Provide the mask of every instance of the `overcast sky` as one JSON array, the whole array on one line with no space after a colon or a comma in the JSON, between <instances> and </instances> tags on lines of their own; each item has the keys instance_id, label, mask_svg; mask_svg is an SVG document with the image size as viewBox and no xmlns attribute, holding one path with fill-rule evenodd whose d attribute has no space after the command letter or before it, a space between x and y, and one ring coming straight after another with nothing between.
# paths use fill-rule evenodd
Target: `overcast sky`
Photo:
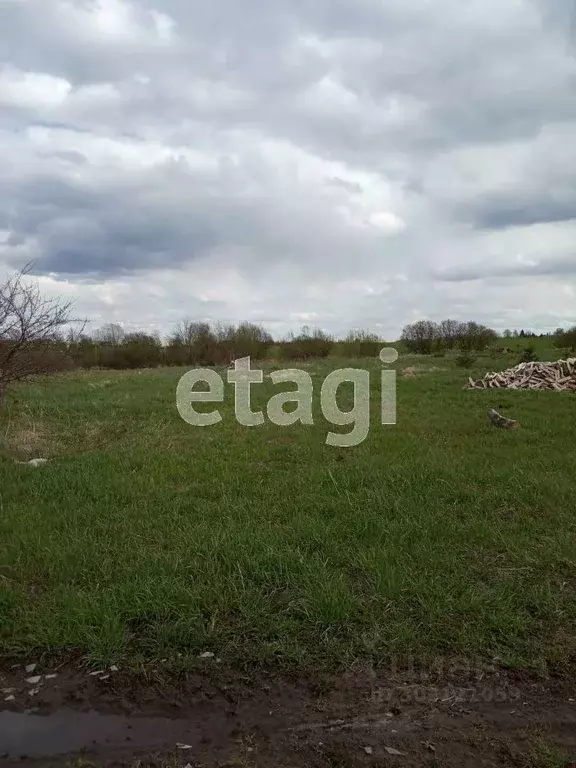
<instances>
[{"instance_id":1,"label":"overcast sky","mask_svg":"<svg viewBox=\"0 0 576 768\"><path fill-rule=\"evenodd\" d=\"M533 328L545 331L576 322L576 0L129 0L0 0L0 278L32 258L44 291L76 298L76 313L92 318L94 327L110 321L167 333L180 318L260 322L278 336L307 324L340 334L350 327L369 328L392 340L406 323L422 318L475 319L497 328Z\"/></svg>"}]
</instances>

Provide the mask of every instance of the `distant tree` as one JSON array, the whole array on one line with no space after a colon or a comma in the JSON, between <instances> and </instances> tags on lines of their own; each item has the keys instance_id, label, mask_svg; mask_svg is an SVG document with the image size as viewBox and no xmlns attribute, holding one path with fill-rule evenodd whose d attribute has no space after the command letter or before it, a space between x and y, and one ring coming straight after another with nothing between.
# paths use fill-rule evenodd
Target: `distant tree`
<instances>
[{"instance_id":1,"label":"distant tree","mask_svg":"<svg viewBox=\"0 0 576 768\"><path fill-rule=\"evenodd\" d=\"M103 344L108 344L112 346L116 346L122 343L126 334L121 325L116 323L108 323L96 331L94 335L95 342L96 341Z\"/></svg>"},{"instance_id":2,"label":"distant tree","mask_svg":"<svg viewBox=\"0 0 576 768\"><path fill-rule=\"evenodd\" d=\"M568 350L572 352L576 352L576 325L567 330L559 329L561 332L556 335L554 342L554 347Z\"/></svg>"},{"instance_id":3,"label":"distant tree","mask_svg":"<svg viewBox=\"0 0 576 768\"><path fill-rule=\"evenodd\" d=\"M242 357L250 357L254 359L258 359L265 356L267 348L273 344L273 338L262 326L248 322L243 322L236 327L232 327L228 333L226 341L230 348L230 357L234 359Z\"/></svg>"},{"instance_id":4,"label":"distant tree","mask_svg":"<svg viewBox=\"0 0 576 768\"><path fill-rule=\"evenodd\" d=\"M142 331L127 333L122 343L119 348L122 356L123 367L135 368L150 367L150 368L159 366L162 361L162 344L158 335L152 335Z\"/></svg>"},{"instance_id":5,"label":"distant tree","mask_svg":"<svg viewBox=\"0 0 576 768\"><path fill-rule=\"evenodd\" d=\"M401 335L401 339L411 352L423 354L431 354L434 349L435 341L441 338L439 326L434 322L427 320L422 320L413 324L405 326Z\"/></svg>"},{"instance_id":6,"label":"distant tree","mask_svg":"<svg viewBox=\"0 0 576 768\"><path fill-rule=\"evenodd\" d=\"M335 343L334 338L321 329L311 329L308 325L303 325L298 335L290 334L289 338L281 344L282 356L285 359L300 359L323 358L327 357L334 347Z\"/></svg>"},{"instance_id":7,"label":"distant tree","mask_svg":"<svg viewBox=\"0 0 576 768\"><path fill-rule=\"evenodd\" d=\"M351 330L347 335L344 340L337 345L339 355L345 357L357 358L370 357L374 357L378 355L382 347L382 341L379 336L366 330Z\"/></svg>"},{"instance_id":8,"label":"distant tree","mask_svg":"<svg viewBox=\"0 0 576 768\"><path fill-rule=\"evenodd\" d=\"M76 365L85 368L96 367L99 363L98 346L92 338L81 329L74 329L70 328L66 338L66 344L67 352Z\"/></svg>"},{"instance_id":9,"label":"distant tree","mask_svg":"<svg viewBox=\"0 0 576 768\"><path fill-rule=\"evenodd\" d=\"M455 320L448 319L441 321L439 328L439 334L443 344L447 349L452 350L457 344L459 339L462 335L464 330L463 323Z\"/></svg>"},{"instance_id":10,"label":"distant tree","mask_svg":"<svg viewBox=\"0 0 576 768\"><path fill-rule=\"evenodd\" d=\"M469 351L482 351L497 339L497 335L495 331L481 324L471 321L463 325L462 335L459 340L459 345L462 350Z\"/></svg>"},{"instance_id":11,"label":"distant tree","mask_svg":"<svg viewBox=\"0 0 576 768\"><path fill-rule=\"evenodd\" d=\"M295 344L294 348L296 353L297 358L324 358L328 356L334 344L334 338L321 329L316 328L312 330L307 326L303 326L300 333L294 340Z\"/></svg>"},{"instance_id":12,"label":"distant tree","mask_svg":"<svg viewBox=\"0 0 576 768\"><path fill-rule=\"evenodd\" d=\"M16 382L23 381L35 375L53 373L67 367L69 361L64 352L65 346L62 340L62 331L72 320L70 316L72 302L57 298L49 299L43 297L37 284L29 281L32 265L28 265L0 286L0 407L3 403L8 387Z\"/></svg>"},{"instance_id":13,"label":"distant tree","mask_svg":"<svg viewBox=\"0 0 576 768\"><path fill-rule=\"evenodd\" d=\"M175 348L174 353L178 358L178 363L190 365L198 362L198 358L202 351L207 345L213 346L215 342L214 334L212 332L208 323L204 322L194 321L188 318L184 318L176 327L174 331L169 338L169 346Z\"/></svg>"},{"instance_id":14,"label":"distant tree","mask_svg":"<svg viewBox=\"0 0 576 768\"><path fill-rule=\"evenodd\" d=\"M503 333L503 338L505 338L507 339L512 337L512 331L509 329L505 329Z\"/></svg>"}]
</instances>

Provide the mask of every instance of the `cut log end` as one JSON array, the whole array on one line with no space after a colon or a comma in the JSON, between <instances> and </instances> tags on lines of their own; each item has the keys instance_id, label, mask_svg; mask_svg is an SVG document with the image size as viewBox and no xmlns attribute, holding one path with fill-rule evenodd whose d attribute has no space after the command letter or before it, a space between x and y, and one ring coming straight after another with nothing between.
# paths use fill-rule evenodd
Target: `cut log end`
<instances>
[{"instance_id":1,"label":"cut log end","mask_svg":"<svg viewBox=\"0 0 576 768\"><path fill-rule=\"evenodd\" d=\"M488 411L488 417L494 426L505 429L520 429L520 423L515 420L506 418L493 409Z\"/></svg>"}]
</instances>

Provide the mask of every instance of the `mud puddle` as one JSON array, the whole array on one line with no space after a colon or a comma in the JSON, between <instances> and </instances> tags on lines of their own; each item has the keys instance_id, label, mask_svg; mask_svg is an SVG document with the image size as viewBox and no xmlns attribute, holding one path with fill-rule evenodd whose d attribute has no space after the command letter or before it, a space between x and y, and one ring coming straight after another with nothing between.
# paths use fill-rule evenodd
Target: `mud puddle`
<instances>
[{"instance_id":1,"label":"mud puddle","mask_svg":"<svg viewBox=\"0 0 576 768\"><path fill-rule=\"evenodd\" d=\"M119 749L155 751L185 749L186 745L196 744L205 740L201 724L185 720L175 720L166 718L130 717L101 714L97 712L76 712L69 709L46 715L29 714L6 711L0 713L0 754L11 759L50 757L88 751L102 752L108 750L115 751ZM224 716L221 723L223 736L227 730ZM212 715L211 722L212 731L217 726Z\"/></svg>"},{"instance_id":2,"label":"mud puddle","mask_svg":"<svg viewBox=\"0 0 576 768\"><path fill-rule=\"evenodd\" d=\"M493 670L473 676L452 676L431 680L415 672L392 672L359 666L338 676L296 680L261 672L249 675L231 670L209 670L182 673L176 676L117 674L104 679L68 665L44 676L39 687L31 690L24 665L12 665L0 671L0 690L6 693L5 704L0 703L0 767L59 768L72 765L76 755L96 766L120 768L185 765L219 768L226 766L301 768L373 768L396 764L406 768L441 766L445 768L552 768L576 754L576 677L541 679L527 673ZM46 673L45 665L40 664L38 672Z\"/></svg>"}]
</instances>

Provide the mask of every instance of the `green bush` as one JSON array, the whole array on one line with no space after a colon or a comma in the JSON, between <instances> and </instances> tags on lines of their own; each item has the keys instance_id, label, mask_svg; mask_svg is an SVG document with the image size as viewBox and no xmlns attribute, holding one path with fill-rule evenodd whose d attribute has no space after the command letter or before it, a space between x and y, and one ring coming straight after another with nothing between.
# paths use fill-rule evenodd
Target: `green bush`
<instances>
[{"instance_id":1,"label":"green bush","mask_svg":"<svg viewBox=\"0 0 576 768\"><path fill-rule=\"evenodd\" d=\"M540 360L536 354L533 346L529 346L524 349L520 362L534 362Z\"/></svg>"},{"instance_id":2,"label":"green bush","mask_svg":"<svg viewBox=\"0 0 576 768\"><path fill-rule=\"evenodd\" d=\"M458 355L455 359L456 364L460 367L466 368L470 368L475 363L476 359L474 356L466 352L465 352Z\"/></svg>"}]
</instances>

